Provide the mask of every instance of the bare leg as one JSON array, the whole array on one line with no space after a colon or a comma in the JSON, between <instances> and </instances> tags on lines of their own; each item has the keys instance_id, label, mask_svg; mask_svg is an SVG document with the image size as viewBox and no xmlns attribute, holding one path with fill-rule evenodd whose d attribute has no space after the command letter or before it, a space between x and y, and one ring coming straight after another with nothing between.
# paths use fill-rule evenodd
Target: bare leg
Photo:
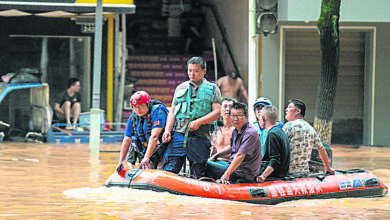
<instances>
[{"instance_id":1,"label":"bare leg","mask_svg":"<svg viewBox=\"0 0 390 220\"><path fill-rule=\"evenodd\" d=\"M71 108L70 110L71 103L68 101L64 102L64 103L61 108L64 112L65 113L65 117L67 124L71 124L70 120L71 112Z\"/></svg>"},{"instance_id":2,"label":"bare leg","mask_svg":"<svg viewBox=\"0 0 390 220\"><path fill-rule=\"evenodd\" d=\"M81 108L81 107L80 103L75 103L72 108L72 114L73 120L73 124L76 124L78 120L80 114Z\"/></svg>"},{"instance_id":3,"label":"bare leg","mask_svg":"<svg viewBox=\"0 0 390 220\"><path fill-rule=\"evenodd\" d=\"M55 113L58 119L62 122L66 120L66 117L64 112L55 111Z\"/></svg>"}]
</instances>

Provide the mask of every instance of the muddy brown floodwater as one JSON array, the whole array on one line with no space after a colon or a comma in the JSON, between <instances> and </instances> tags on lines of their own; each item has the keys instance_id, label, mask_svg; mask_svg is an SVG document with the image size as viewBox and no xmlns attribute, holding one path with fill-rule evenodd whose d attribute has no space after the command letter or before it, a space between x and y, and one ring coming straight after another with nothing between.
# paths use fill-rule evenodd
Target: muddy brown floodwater
<instances>
[{"instance_id":1,"label":"muddy brown floodwater","mask_svg":"<svg viewBox=\"0 0 390 220\"><path fill-rule=\"evenodd\" d=\"M302 200L284 203L273 206L259 205L228 201L175 195L164 193L122 188L107 188L103 186L105 181L114 170L118 160L120 144L102 145L100 154L90 154L88 144L41 144L19 143L0 143L0 219L299 219L303 218L338 219L342 218L353 219L384 219L390 217L390 201L389 196L377 198L358 198L318 200ZM342 169L363 168L376 174L386 185L390 185L390 147L362 147L355 149L349 146L333 145L334 162L332 166L336 169Z\"/></svg>"}]
</instances>

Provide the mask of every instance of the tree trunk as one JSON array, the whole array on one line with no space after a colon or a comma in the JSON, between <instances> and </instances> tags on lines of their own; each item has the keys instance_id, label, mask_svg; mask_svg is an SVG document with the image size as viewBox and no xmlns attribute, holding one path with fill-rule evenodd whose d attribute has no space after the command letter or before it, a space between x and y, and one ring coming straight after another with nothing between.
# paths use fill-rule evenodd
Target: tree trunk
<instances>
[{"instance_id":1,"label":"tree trunk","mask_svg":"<svg viewBox=\"0 0 390 220\"><path fill-rule=\"evenodd\" d=\"M321 14L317 25L320 36L321 54L321 70L317 96L315 117L314 122L314 127L322 141L328 144L331 144L332 125L332 120L334 112L334 102L338 75L339 59L339 20L340 4L341 0L322 0L321 10Z\"/></svg>"}]
</instances>

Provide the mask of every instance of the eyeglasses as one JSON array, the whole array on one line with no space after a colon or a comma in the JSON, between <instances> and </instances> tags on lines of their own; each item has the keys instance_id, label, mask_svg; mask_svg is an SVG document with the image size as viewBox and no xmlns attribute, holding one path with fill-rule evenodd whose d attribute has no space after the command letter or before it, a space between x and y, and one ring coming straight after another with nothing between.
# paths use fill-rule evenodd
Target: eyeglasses
<instances>
[{"instance_id":1,"label":"eyeglasses","mask_svg":"<svg viewBox=\"0 0 390 220\"><path fill-rule=\"evenodd\" d=\"M235 119L239 119L245 117L245 115L230 115L230 118Z\"/></svg>"}]
</instances>

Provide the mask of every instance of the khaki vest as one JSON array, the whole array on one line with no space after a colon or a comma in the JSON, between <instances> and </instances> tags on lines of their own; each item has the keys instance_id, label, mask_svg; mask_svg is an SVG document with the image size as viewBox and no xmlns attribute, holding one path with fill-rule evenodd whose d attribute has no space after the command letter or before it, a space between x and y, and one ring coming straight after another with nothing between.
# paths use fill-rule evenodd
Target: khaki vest
<instances>
[{"instance_id":1,"label":"khaki vest","mask_svg":"<svg viewBox=\"0 0 390 220\"><path fill-rule=\"evenodd\" d=\"M214 97L214 90L216 85L212 83L206 81L202 83L199 87L198 92L196 97L192 99L191 96L191 90L189 82L187 81L178 86L178 89L176 93L176 97L177 104L174 110L175 115L178 122L186 119L195 120L202 117L206 115L212 111L212 105ZM191 112L190 109L192 103L194 107Z\"/></svg>"}]
</instances>

